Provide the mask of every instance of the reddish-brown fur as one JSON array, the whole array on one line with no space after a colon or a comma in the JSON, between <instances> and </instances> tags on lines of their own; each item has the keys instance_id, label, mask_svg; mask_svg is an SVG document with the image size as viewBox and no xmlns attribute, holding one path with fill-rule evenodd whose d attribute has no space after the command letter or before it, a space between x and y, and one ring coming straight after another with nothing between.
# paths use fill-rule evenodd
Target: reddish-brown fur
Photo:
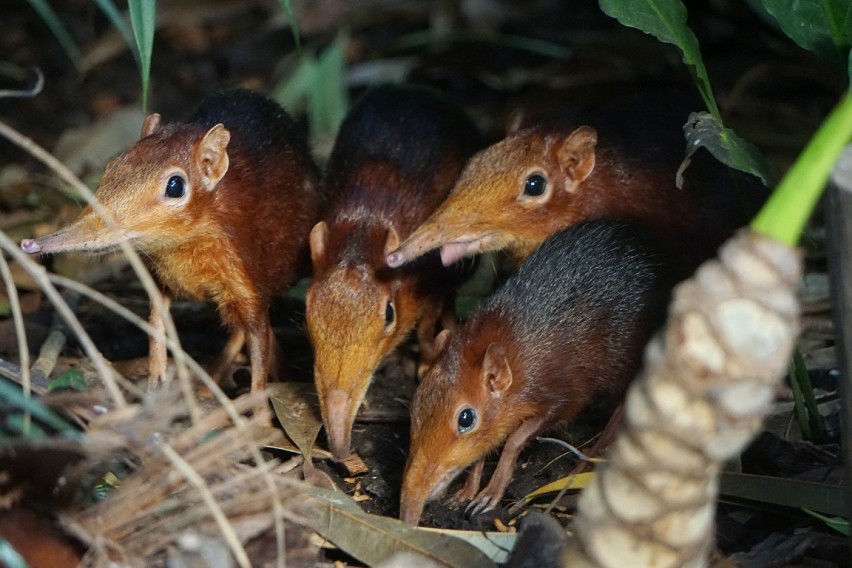
<instances>
[{"instance_id":1,"label":"reddish-brown fur","mask_svg":"<svg viewBox=\"0 0 852 568\"><path fill-rule=\"evenodd\" d=\"M401 519L416 524L426 501L438 495L460 471L477 461L463 489L454 498L472 500L474 511L487 510L497 505L510 480L520 451L530 439L559 420L569 420L601 394L621 394L639 366L643 346L662 317L669 283L663 259L655 242L641 227L620 222L598 220L573 226L548 238L507 282L486 301L457 332L442 332L435 341L436 361L416 390L411 407L411 444L401 492ZM479 491L483 458L505 441L499 463L487 486ZM462 430L462 412L474 412L477 420L469 429Z\"/></svg>"},{"instance_id":2,"label":"reddish-brown fur","mask_svg":"<svg viewBox=\"0 0 852 568\"><path fill-rule=\"evenodd\" d=\"M447 200L409 237L387 259L389 266L399 266L432 249L440 248L446 265L460 257L479 252L506 249L519 263L546 238L560 229L582 221L601 217L639 220L645 223L670 244L676 253L688 257L692 255L693 239L700 230L695 207L688 192L675 188L675 172L655 169L651 165L634 163L615 149L597 147L597 133L588 125L573 129L552 126L528 128L512 133L503 140L476 154L469 162ZM547 180L547 191L537 198L524 195L525 182L531 174L541 174Z\"/></svg>"},{"instance_id":3,"label":"reddish-brown fur","mask_svg":"<svg viewBox=\"0 0 852 568\"><path fill-rule=\"evenodd\" d=\"M159 115L151 115L145 123L141 140L109 163L96 193L97 200L111 215L118 230L114 231L88 206L71 225L44 238L21 242L27 252L53 253L68 251L99 253L117 248L119 240L127 240L144 254L163 289L167 307L172 296L215 302L225 323L234 333L228 349L236 352L247 338L252 364L252 390L263 389L272 364L273 338L268 311L272 296L288 287L307 267L307 243L309 230L318 217L319 201L317 174L304 142L295 136L288 119L274 103L252 92L234 91L221 96L222 105L232 105L225 114L227 124L212 126L192 122L159 127ZM275 136L261 142L243 139L254 131L243 133L240 116L250 117L255 109L262 120L283 120ZM165 371L165 346L152 340L149 369L153 383L163 378ZM176 175L185 177L187 190L186 198L173 198L163 194L167 182ZM152 302L151 324L162 330L162 316ZM215 99L207 102L206 114L216 116Z\"/></svg>"},{"instance_id":4,"label":"reddish-brown fur","mask_svg":"<svg viewBox=\"0 0 852 568\"><path fill-rule=\"evenodd\" d=\"M306 296L306 321L315 356L315 379L331 451L341 459L350 453L350 435L355 416L368 388L373 373L383 359L415 328L424 364L432 362L432 342L439 319L452 309L451 300L457 278L434 258L396 270L385 266L384 256L429 215L446 196L475 146L476 132L467 117L430 91L407 87L381 87L365 95L343 123L329 163L325 184L330 206L322 221L312 229L310 243L315 276Z\"/></svg>"}]
</instances>

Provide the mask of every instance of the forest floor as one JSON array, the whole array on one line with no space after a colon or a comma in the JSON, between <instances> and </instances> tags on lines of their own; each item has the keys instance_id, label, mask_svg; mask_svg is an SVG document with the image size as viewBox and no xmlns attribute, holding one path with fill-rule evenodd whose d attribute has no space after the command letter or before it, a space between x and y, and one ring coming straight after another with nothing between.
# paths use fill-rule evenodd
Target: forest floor
<instances>
[{"instance_id":1,"label":"forest floor","mask_svg":"<svg viewBox=\"0 0 852 568\"><path fill-rule=\"evenodd\" d=\"M660 125L648 109L670 98L679 107L702 110L695 88L675 49L607 18L593 1L394 2L378 0L294 2L304 53L320 52L346 29L344 85L352 101L369 85L403 79L436 87L464 106L491 141L499 139L512 112L523 107L536 116L571 111L593 126L599 109L617 107L638 117L632 128L677 132L685 120ZM0 98L0 120L49 149L93 187L106 160L135 139L142 118L139 73L130 51L91 1L70 0L54 3L60 18L83 49L85 70L76 68L27 1L9 0L0 9L0 90L26 87L36 66L45 76L44 90L34 98ZM739 2L708 2L689 14L727 124L762 150L777 180L844 89L843 72L801 50ZM287 20L276 1L209 1L161 3L153 56L149 107L168 122L183 119L204 96L223 88L241 86L271 92L279 88L299 59ZM806 326L801 346L811 377L824 401L825 434L818 441L801 443L787 388L778 394L778 412L739 464L744 471L836 483L841 474L836 402L837 365L830 320L821 222L817 218L809 231L807 287L803 287ZM415 388L416 348L410 341L386 360L375 377L353 433L353 448L369 468L365 475L350 476L330 459L317 460L318 466L338 488L356 496L364 511L394 517L399 514L399 491L408 443L408 405ZM842 537L798 509L726 499L717 512L718 545L724 556L739 553L741 566L849 566ZM26 151L0 139L0 227L14 241L55 230L74 217L80 207ZM561 445L544 440L532 442L523 454L504 500L496 511L472 518L439 501L428 504L421 524L450 529L514 531L518 517L508 510L531 491L566 475L579 461ZM128 377L142 382L148 343L144 333L94 302L81 298L75 310L100 352ZM139 282L121 258L94 261L71 255L41 259L50 270L88 283L145 318L148 301ZM312 350L305 335L302 287L273 306L273 325L286 354L286 379L311 384ZM212 364L226 337L213 307L178 301L172 312L185 350L203 364ZM25 317L28 343L34 357L51 329L55 311L42 292L12 263ZM552 434L579 447L589 442L606 417L606 408L597 408ZM567 526L578 495L570 492L555 502L546 497L520 510L544 509ZM19 342L7 307L0 326L0 357L19 365ZM88 368L79 345L71 337L52 376L71 368ZM331 136L309 125L319 162L327 158ZM237 371L231 395L247 390L245 367ZM358 562L340 553L327 552L314 562ZM453 40L437 41L419 32L453 29ZM301 122L321 119L296 113ZM483 292L473 285L472 299Z\"/></svg>"}]
</instances>

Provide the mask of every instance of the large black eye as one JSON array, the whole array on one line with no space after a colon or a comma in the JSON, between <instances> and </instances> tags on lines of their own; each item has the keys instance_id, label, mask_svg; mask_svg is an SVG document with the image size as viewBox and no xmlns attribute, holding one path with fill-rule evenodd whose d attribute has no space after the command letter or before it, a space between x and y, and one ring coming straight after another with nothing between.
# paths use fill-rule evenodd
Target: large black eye
<instances>
[{"instance_id":1,"label":"large black eye","mask_svg":"<svg viewBox=\"0 0 852 568\"><path fill-rule=\"evenodd\" d=\"M464 433L470 430L475 426L477 418L475 410L470 407L466 407L459 412L458 419L458 433Z\"/></svg>"},{"instance_id":2,"label":"large black eye","mask_svg":"<svg viewBox=\"0 0 852 568\"><path fill-rule=\"evenodd\" d=\"M181 176L175 175L170 177L166 184L165 195L170 198L180 198L184 196L186 192L185 181Z\"/></svg>"},{"instance_id":3,"label":"large black eye","mask_svg":"<svg viewBox=\"0 0 852 568\"><path fill-rule=\"evenodd\" d=\"M391 301L388 301L386 307L385 316L386 326L390 325L394 322L395 316L395 312L393 304Z\"/></svg>"},{"instance_id":4,"label":"large black eye","mask_svg":"<svg viewBox=\"0 0 852 568\"><path fill-rule=\"evenodd\" d=\"M547 187L547 181L542 175L536 174L532 174L526 180L524 188L524 195L531 196L541 196L545 191Z\"/></svg>"}]
</instances>

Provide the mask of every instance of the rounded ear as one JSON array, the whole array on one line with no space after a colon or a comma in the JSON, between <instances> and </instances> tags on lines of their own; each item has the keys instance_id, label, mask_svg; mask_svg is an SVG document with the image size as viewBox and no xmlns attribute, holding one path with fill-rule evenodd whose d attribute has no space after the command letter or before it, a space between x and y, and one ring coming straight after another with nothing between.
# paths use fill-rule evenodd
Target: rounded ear
<instances>
[{"instance_id":1,"label":"rounded ear","mask_svg":"<svg viewBox=\"0 0 852 568\"><path fill-rule=\"evenodd\" d=\"M509 116L506 127L506 137L513 135L524 128L526 122L528 117L526 109L518 108L512 111Z\"/></svg>"},{"instance_id":2,"label":"rounded ear","mask_svg":"<svg viewBox=\"0 0 852 568\"><path fill-rule=\"evenodd\" d=\"M227 152L227 146L230 140L230 132L220 123L210 129L196 146L195 153L196 162L203 177L203 185L208 191L214 189L216 185L227 172L229 165L229 160Z\"/></svg>"},{"instance_id":3,"label":"rounded ear","mask_svg":"<svg viewBox=\"0 0 852 568\"><path fill-rule=\"evenodd\" d=\"M328 239L328 228L325 221L319 221L312 229L309 236L309 243L312 263L315 274L325 262Z\"/></svg>"},{"instance_id":4,"label":"rounded ear","mask_svg":"<svg viewBox=\"0 0 852 568\"><path fill-rule=\"evenodd\" d=\"M437 356L446 346L452 333L450 329L442 329L436 336L433 342L433 347L435 356Z\"/></svg>"},{"instance_id":5,"label":"rounded ear","mask_svg":"<svg viewBox=\"0 0 852 568\"><path fill-rule=\"evenodd\" d=\"M485 386L490 394L494 397L498 397L505 393L512 383L512 371L509 365L505 350L502 345L492 342L487 348L483 358L482 367L482 376Z\"/></svg>"},{"instance_id":6,"label":"rounded ear","mask_svg":"<svg viewBox=\"0 0 852 568\"><path fill-rule=\"evenodd\" d=\"M558 152L558 159L563 170L574 183L570 184L566 189L572 191L591 174L595 165L595 149L597 141L597 132L589 126L581 126L572 132L564 141Z\"/></svg>"},{"instance_id":7,"label":"rounded ear","mask_svg":"<svg viewBox=\"0 0 852 568\"><path fill-rule=\"evenodd\" d=\"M147 116L144 121L142 126L140 139L152 134L156 132L159 128L161 117L158 113L154 113Z\"/></svg>"},{"instance_id":8,"label":"rounded ear","mask_svg":"<svg viewBox=\"0 0 852 568\"><path fill-rule=\"evenodd\" d=\"M388 231L387 239L385 244L384 251L384 256L387 257L387 255L394 251L399 247L400 243L400 239L395 229L392 226Z\"/></svg>"}]
</instances>

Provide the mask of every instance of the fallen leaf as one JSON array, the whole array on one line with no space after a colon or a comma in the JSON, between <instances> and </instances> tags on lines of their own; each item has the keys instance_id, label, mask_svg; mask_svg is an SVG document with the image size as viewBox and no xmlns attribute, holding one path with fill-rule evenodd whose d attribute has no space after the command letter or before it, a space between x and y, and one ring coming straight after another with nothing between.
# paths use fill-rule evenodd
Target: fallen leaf
<instances>
[{"instance_id":1,"label":"fallen leaf","mask_svg":"<svg viewBox=\"0 0 852 568\"><path fill-rule=\"evenodd\" d=\"M494 561L474 546L445 532L439 533L413 527L396 519L369 514L361 510L355 502L347 495L313 487L305 487L301 491L312 506L312 514L303 516L311 528L352 556L368 565L375 565L398 552L408 552L425 557L446 566L471 568L495 566Z\"/></svg>"}]
</instances>

